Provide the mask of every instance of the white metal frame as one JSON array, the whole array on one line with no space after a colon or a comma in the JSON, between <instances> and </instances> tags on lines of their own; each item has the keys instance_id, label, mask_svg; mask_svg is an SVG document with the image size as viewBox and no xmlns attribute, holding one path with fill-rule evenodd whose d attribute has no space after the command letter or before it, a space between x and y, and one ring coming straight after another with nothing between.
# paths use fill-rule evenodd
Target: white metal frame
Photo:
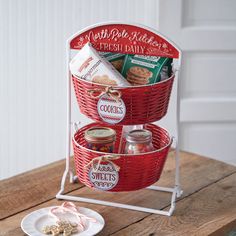
<instances>
[{"instance_id":1,"label":"white metal frame","mask_svg":"<svg viewBox=\"0 0 236 236\"><path fill-rule=\"evenodd\" d=\"M179 136L180 116L180 110L179 79L179 75L181 63L181 58L182 54L180 49L172 42L160 33L156 31L145 26L140 25L131 23L129 24L136 26L141 27L150 31L158 35L166 40L171 44L178 50L179 54L177 69L175 79L175 83L177 83L177 87L176 118L176 126L175 149L175 185L173 188L156 186L153 185L146 188L149 190L167 192L172 194L170 203L170 207L168 211L160 210L151 208L147 208L133 205L124 204L113 202L94 199L82 197L78 197L69 195L63 193L65 188L66 179L69 174L70 179L70 183L76 182L78 176L74 176L73 171L70 166L71 146L71 128L72 124L71 115L71 75L69 69L69 64L71 57L70 41L82 33L97 26L113 24L123 24L120 22L108 22L104 23L93 25L83 30L78 32L71 37L67 41L67 55L66 68L68 76L67 93L67 130L66 151L67 149L66 158L66 165L65 170L62 177L60 190L55 197L58 199L62 199L72 201L77 201L102 205L122 208L127 209L134 210L162 215L171 216L175 208L175 203L177 198L181 196L182 192L180 185L179 160L179 149L178 140Z\"/></svg>"}]
</instances>

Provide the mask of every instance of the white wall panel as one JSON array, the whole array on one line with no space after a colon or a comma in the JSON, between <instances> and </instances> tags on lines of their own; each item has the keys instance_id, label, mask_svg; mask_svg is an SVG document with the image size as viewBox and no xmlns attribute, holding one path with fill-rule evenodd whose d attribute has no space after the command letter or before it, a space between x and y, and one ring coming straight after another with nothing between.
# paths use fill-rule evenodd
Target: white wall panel
<instances>
[{"instance_id":1,"label":"white wall panel","mask_svg":"<svg viewBox=\"0 0 236 236\"><path fill-rule=\"evenodd\" d=\"M236 149L235 145L236 135L235 125L236 121L236 82L235 78L236 58L236 17L235 13L236 7L236 1L228 0L166 0L159 2L160 14L160 22L159 20L160 31L173 39L183 50L183 63L180 81L181 81L181 149L215 158L227 162L236 164L236 159L234 156Z\"/></svg>"},{"instance_id":2,"label":"white wall panel","mask_svg":"<svg viewBox=\"0 0 236 236\"><path fill-rule=\"evenodd\" d=\"M236 98L197 98L199 99L193 98L190 98L186 99L182 99L181 104L181 122L193 122L191 121L198 122L218 122L222 121L227 122L232 122L236 121ZM235 137L236 139L236 135L235 133Z\"/></svg>"},{"instance_id":3,"label":"white wall panel","mask_svg":"<svg viewBox=\"0 0 236 236\"><path fill-rule=\"evenodd\" d=\"M185 10L185 4L189 1L177 0L174 1L170 0L163 1L159 1L159 8L162 9L159 13L159 30L166 35L172 38L174 42L181 47L181 49L185 51L198 52L208 51L209 52L222 51L222 50L231 52L235 50L236 33L236 25L228 26L216 23L213 25L204 24L187 26L185 25L188 24L186 14L190 14ZM203 3L205 9L207 9L209 14L216 9L220 8L224 9L225 2L230 2L230 9L236 9L236 1L232 0L233 1L216 0L219 6L215 4L211 4L211 0L200 1L198 0L189 0L194 3L194 8L198 5L199 9ZM198 17L201 18L201 11L198 11ZM230 18L231 16L229 13L228 15ZM221 17L220 15L217 17Z\"/></svg>"},{"instance_id":4,"label":"white wall panel","mask_svg":"<svg viewBox=\"0 0 236 236\"><path fill-rule=\"evenodd\" d=\"M182 133L181 138L181 143L184 143L186 149L192 152L197 153L204 153L204 155L214 159L223 160L227 160L227 162L235 165L235 153L236 149L235 144L236 126L236 122L230 123L223 123L225 122L216 123L210 122L212 123L192 123L184 124L181 129Z\"/></svg>"},{"instance_id":5,"label":"white wall panel","mask_svg":"<svg viewBox=\"0 0 236 236\"><path fill-rule=\"evenodd\" d=\"M236 21L236 5L234 0L226 0L222 2L222 0L184 0L182 4L183 4L183 12L184 10L183 19L183 25L186 26L192 26L197 27L195 26L212 27L235 27Z\"/></svg>"},{"instance_id":6,"label":"white wall panel","mask_svg":"<svg viewBox=\"0 0 236 236\"><path fill-rule=\"evenodd\" d=\"M190 52L186 52L184 55L184 62L182 70L182 97L185 98L191 97L204 98L202 97L209 98L231 98L236 96L236 92L235 79L234 68L236 68L236 52L227 53L225 52L216 52L212 53L206 52L198 52L194 53Z\"/></svg>"},{"instance_id":7,"label":"white wall panel","mask_svg":"<svg viewBox=\"0 0 236 236\"><path fill-rule=\"evenodd\" d=\"M95 23L112 20L137 22L156 28L158 16L157 0L150 0L148 4L141 0L120 1L110 0L36 0L0 0L0 53L0 105L1 109L0 124L1 128L0 137L0 179L8 177L57 160L64 158L66 134L66 84L65 59L65 43L67 38L84 27ZM81 119L86 122L85 117L79 116L78 107L74 108L74 119Z\"/></svg>"}]
</instances>

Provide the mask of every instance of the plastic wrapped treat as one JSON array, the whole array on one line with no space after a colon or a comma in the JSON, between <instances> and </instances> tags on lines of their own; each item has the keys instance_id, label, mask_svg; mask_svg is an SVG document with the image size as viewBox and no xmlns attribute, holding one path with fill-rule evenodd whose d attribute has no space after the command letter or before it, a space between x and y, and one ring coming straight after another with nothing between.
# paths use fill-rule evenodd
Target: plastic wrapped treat
<instances>
[{"instance_id":1,"label":"plastic wrapped treat","mask_svg":"<svg viewBox=\"0 0 236 236\"><path fill-rule=\"evenodd\" d=\"M109 62L104 58L100 56L98 52L94 49L90 43L86 43L85 45L70 62L70 70L72 74L74 76L84 80L90 81L95 83L108 85L110 86L114 86L125 87L130 86L130 83L114 68L110 62Z\"/></svg>"}]
</instances>

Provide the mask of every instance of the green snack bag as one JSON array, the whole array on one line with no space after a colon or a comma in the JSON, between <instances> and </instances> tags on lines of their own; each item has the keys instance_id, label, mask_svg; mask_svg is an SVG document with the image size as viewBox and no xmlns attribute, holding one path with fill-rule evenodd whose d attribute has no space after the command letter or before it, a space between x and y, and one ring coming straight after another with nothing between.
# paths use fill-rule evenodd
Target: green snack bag
<instances>
[{"instance_id":1,"label":"green snack bag","mask_svg":"<svg viewBox=\"0 0 236 236\"><path fill-rule=\"evenodd\" d=\"M125 58L125 54L118 53L104 52L99 52L99 54L107 60L120 72L121 72L123 64Z\"/></svg>"},{"instance_id":2,"label":"green snack bag","mask_svg":"<svg viewBox=\"0 0 236 236\"><path fill-rule=\"evenodd\" d=\"M153 84L159 82L161 79L161 73L163 66L167 66L167 72L169 69L169 65L171 66L172 59L171 58L159 57L152 56L134 55L126 55L123 67L121 72L124 77L133 85L142 85Z\"/></svg>"}]
</instances>

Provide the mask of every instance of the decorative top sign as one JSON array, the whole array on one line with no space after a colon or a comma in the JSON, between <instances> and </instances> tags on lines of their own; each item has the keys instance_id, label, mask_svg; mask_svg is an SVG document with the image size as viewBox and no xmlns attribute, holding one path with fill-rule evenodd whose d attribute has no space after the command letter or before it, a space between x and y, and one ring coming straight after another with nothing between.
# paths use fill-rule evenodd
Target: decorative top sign
<instances>
[{"instance_id":1,"label":"decorative top sign","mask_svg":"<svg viewBox=\"0 0 236 236\"><path fill-rule=\"evenodd\" d=\"M76 36L70 43L70 48L80 50L89 40L95 49L99 51L106 52L112 52L128 54L135 54L142 55L157 56L175 58L179 58L179 53L177 49L161 36L155 33L144 28L132 25L124 24L110 24L106 25L103 25L92 28Z\"/></svg>"}]
</instances>

